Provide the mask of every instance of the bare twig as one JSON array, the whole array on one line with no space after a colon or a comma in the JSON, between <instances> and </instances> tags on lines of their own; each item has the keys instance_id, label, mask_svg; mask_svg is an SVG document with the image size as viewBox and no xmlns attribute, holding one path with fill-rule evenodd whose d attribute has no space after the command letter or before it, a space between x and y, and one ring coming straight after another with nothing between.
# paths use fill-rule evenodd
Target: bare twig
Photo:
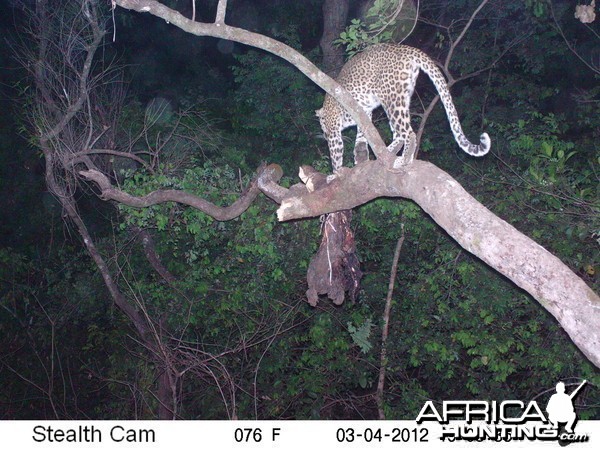
<instances>
[{"instance_id":1,"label":"bare twig","mask_svg":"<svg viewBox=\"0 0 600 450\"><path fill-rule=\"evenodd\" d=\"M476 17L489 0L483 0L473 12L458 36L454 41L450 36L450 47L447 55L441 67L445 74L447 79L447 85L449 90L456 83L478 75L492 68L504 55L513 45L510 45L490 64L486 67L473 72L456 79L452 75L448 69L455 51L458 46L463 39ZM418 129L416 133L416 154L420 148L420 144L427 121L439 99L439 93L431 101L422 114Z\"/></svg>"},{"instance_id":2,"label":"bare twig","mask_svg":"<svg viewBox=\"0 0 600 450\"><path fill-rule=\"evenodd\" d=\"M554 9L553 1L550 1L550 10L554 24L556 30L562 38L566 45L569 50L587 67L596 74L600 74L600 66L592 64L588 61L579 53L575 47L569 40L566 36L556 17Z\"/></svg>"},{"instance_id":3,"label":"bare twig","mask_svg":"<svg viewBox=\"0 0 600 450\"><path fill-rule=\"evenodd\" d=\"M470 27L475 18L484 6L487 4L488 0L483 0L471 15L469 19L463 28L461 32L451 45L445 61L444 68L448 71L449 64L453 56L455 50L462 40Z\"/></svg>"},{"instance_id":4,"label":"bare twig","mask_svg":"<svg viewBox=\"0 0 600 450\"><path fill-rule=\"evenodd\" d=\"M98 248L79 211L75 195L78 183L74 165L82 162L90 171L96 168L91 154L105 153L128 157L146 165L140 158L132 154L120 154L111 148L95 151L89 147L100 142L112 145L114 123L124 99L123 88L110 89L110 84L117 81L113 68L100 66L94 63L105 33L98 15L98 3L91 0L63 3L51 0L39 0L31 14L33 26L30 31L34 48L21 54L21 61L31 73L34 85L32 106L28 112L32 127L46 160L45 177L47 188L60 202L65 217L70 220L97 268L115 304L131 322L138 334L140 342L147 348L160 370L165 367L169 376L169 386L174 386L171 351L161 342L161 334L144 308L137 309L119 287L119 272L114 274L109 262ZM176 413L176 401L160 395L166 386L159 381L159 395L163 410ZM57 372L54 362L56 350L52 342L50 376ZM54 383L50 382L48 392L51 397L54 389Z\"/></svg>"},{"instance_id":5,"label":"bare twig","mask_svg":"<svg viewBox=\"0 0 600 450\"><path fill-rule=\"evenodd\" d=\"M447 85L449 90L456 84L479 75L494 68L496 65L510 50L530 36L530 34L525 34L515 38L504 48L492 62L485 67L474 71L457 78L454 78L446 67L450 62L447 58L443 69L447 79ZM423 135L427 121L433 110L439 100L439 93L429 103L421 115L421 120L416 135L417 151L418 153L419 144Z\"/></svg>"},{"instance_id":6,"label":"bare twig","mask_svg":"<svg viewBox=\"0 0 600 450\"><path fill-rule=\"evenodd\" d=\"M100 154L104 154L111 155L133 160L138 163L151 173L155 171L150 166L146 161L135 154L128 152L119 151L110 149L100 149L96 148L82 151L74 154L69 157L71 164L76 164L80 162L82 157L86 155Z\"/></svg>"}]
</instances>

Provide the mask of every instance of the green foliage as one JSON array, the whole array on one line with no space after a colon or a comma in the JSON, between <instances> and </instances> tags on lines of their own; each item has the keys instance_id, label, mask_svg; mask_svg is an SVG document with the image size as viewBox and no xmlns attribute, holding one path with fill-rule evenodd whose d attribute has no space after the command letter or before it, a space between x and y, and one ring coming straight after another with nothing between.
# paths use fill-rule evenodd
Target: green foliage
<instances>
[{"instance_id":1,"label":"green foliage","mask_svg":"<svg viewBox=\"0 0 600 450\"><path fill-rule=\"evenodd\" d=\"M374 0L363 19L352 19L351 23L334 43L345 46L346 53L351 56L367 46L385 42L400 41L407 37L414 28L416 11L412 2L405 2L401 0Z\"/></svg>"},{"instance_id":2,"label":"green foliage","mask_svg":"<svg viewBox=\"0 0 600 450\"><path fill-rule=\"evenodd\" d=\"M261 200L249 208L240 218L230 222L217 223L198 211L173 205L163 205L141 210L122 208L125 224L155 228L161 238L160 248L168 249L163 261L178 278L176 291L167 288L158 280L148 282L148 276L137 275L132 282L148 309L156 314L168 313L166 322L173 332L199 341L208 348L218 347L223 342L229 342L230 346L251 344L258 337L272 333L279 338L272 346L255 345L245 350L246 357L253 361L262 360L258 381L271 401L264 412L265 416L321 417L320 409L325 395L341 381L341 386L359 384L361 364L354 364L355 369L348 371L351 339L331 316L319 315L303 319L304 326L294 328L294 334L278 336L278 331L306 314L302 285L309 257L316 251L318 226L312 222L279 225L267 201ZM135 174L124 183L124 188L142 194L162 186L178 187L188 191L202 193L203 197L218 204L229 204L237 195L239 183L236 172L224 165L207 162L187 170L178 177ZM202 417L222 417L214 404L219 393L215 391L187 411L191 416L204 410ZM239 398L241 417L251 417L252 398ZM241 370L245 365L234 353L226 362L230 370ZM252 373L240 373L240 384L255 383ZM289 398L300 398L293 406L284 406ZM289 347L304 350L289 353ZM301 305L297 314L290 314Z\"/></svg>"},{"instance_id":3,"label":"green foliage","mask_svg":"<svg viewBox=\"0 0 600 450\"><path fill-rule=\"evenodd\" d=\"M550 8L548 0L525 0L525 6L532 11L535 17L540 18L546 16L549 12L549 8Z\"/></svg>"},{"instance_id":4,"label":"green foliage","mask_svg":"<svg viewBox=\"0 0 600 450\"><path fill-rule=\"evenodd\" d=\"M534 238L545 236L546 243L553 241L564 257L571 258L575 256L573 263L578 266L597 263L596 258L586 259L580 251L573 251L573 239L576 235L581 242L591 241L600 224L598 214L600 190L597 181L597 174L600 162L594 152L589 152L585 145L576 146L574 142L565 140L564 135L568 132L563 119L552 114L546 115L534 112L512 124L500 128L507 141L508 150L513 158L515 166L523 174L513 183L522 187L511 194L512 201L531 206L532 210L542 208L549 213L544 219L549 227L543 234L533 225L536 215L532 211L525 217L529 223L529 228ZM577 220L568 215L574 214ZM557 243L564 242L564 246Z\"/></svg>"},{"instance_id":5,"label":"green foliage","mask_svg":"<svg viewBox=\"0 0 600 450\"><path fill-rule=\"evenodd\" d=\"M373 346L369 339L370 338L373 326L371 319L368 319L358 327L356 327L350 322L347 324L349 332L354 343L359 346L361 351L366 354L371 350Z\"/></svg>"},{"instance_id":6,"label":"green foliage","mask_svg":"<svg viewBox=\"0 0 600 450\"><path fill-rule=\"evenodd\" d=\"M513 156L527 155L530 164L528 170L529 174L535 182L542 185L547 184L556 184L562 176L571 177L573 172L566 162L577 153L574 149L576 144L561 139L561 125L565 120L552 114L546 116L540 113L532 112L527 119L521 119L515 124L508 127L505 135L509 142L509 150Z\"/></svg>"}]
</instances>

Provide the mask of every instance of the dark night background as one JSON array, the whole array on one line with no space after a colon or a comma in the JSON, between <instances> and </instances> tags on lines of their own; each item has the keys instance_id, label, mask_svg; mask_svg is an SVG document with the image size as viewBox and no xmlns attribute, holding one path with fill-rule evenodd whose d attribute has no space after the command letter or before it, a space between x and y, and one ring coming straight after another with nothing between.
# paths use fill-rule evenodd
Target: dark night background
<instances>
[{"instance_id":1,"label":"dark night background","mask_svg":"<svg viewBox=\"0 0 600 450\"><path fill-rule=\"evenodd\" d=\"M579 418L600 420L600 373L574 345L556 321L533 298L462 249L413 202L381 199L356 209L352 220L364 276L358 301L337 307L324 298L315 309L305 302L306 268L320 241L318 219L278 224L273 203L261 195L240 218L218 223L197 210L170 203L137 210L101 200L90 183L69 180L77 210L124 299L147 319L148 338L113 299L78 230L48 187L45 177L46 161L36 130L42 121L35 84L21 57L24 48L40 49L29 32L34 23L24 7L36 3L1 0L0 5L0 384L0 419L150 419L165 416L165 408L182 419L377 419L378 409L374 396L380 364L382 315L394 249L403 222L406 231L393 298L384 402L386 419L413 419L427 399L535 400L545 405L558 379L572 386L587 378L589 385L575 400ZM419 155L451 174L485 206L556 255L598 293L600 253L599 187L600 151L600 18L587 25L574 18L575 1L491 1L482 9L455 50L449 68L455 79L485 69L451 87L465 133L472 139L487 130L492 139L492 153L481 159L468 157L456 147L441 104L428 117ZM322 105L323 92L290 65L265 52L228 41L193 36L153 16L115 9L116 40L108 1L97 1L107 33L95 56L92 74L102 73L110 63L119 69L109 85L124 88L119 106L110 110L107 90L92 98L93 118L112 117L96 143L112 150L136 153L156 164L151 172L126 157L99 155L92 158L123 190L139 195L161 188L185 190L224 206L232 203L263 161L282 165L285 185L296 183L298 166L306 163L329 173L327 145L313 111ZM284 41L320 66L324 60L318 43L324 31L323 0L229 0L226 23ZM419 20L405 43L419 48L441 62L480 1L420 1ZM432 83L421 73L411 107L415 129L435 92ZM349 0L348 26L355 17L369 24L368 0ZM197 1L196 21L212 22L217 1ZM191 0L163 2L191 17ZM399 40L408 21L399 21L384 38ZM386 140L391 136L383 113L374 117ZM150 236L152 254L140 236ZM159 255L159 270L150 255Z\"/></svg>"}]
</instances>

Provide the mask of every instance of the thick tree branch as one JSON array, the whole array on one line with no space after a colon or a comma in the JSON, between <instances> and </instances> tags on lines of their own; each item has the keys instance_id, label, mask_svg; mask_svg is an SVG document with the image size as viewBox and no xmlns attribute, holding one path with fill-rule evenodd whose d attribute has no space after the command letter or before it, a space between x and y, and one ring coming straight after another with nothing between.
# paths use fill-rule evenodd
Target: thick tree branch
<instances>
[{"instance_id":1,"label":"thick tree branch","mask_svg":"<svg viewBox=\"0 0 600 450\"><path fill-rule=\"evenodd\" d=\"M271 198L282 203L277 215L281 221L314 216L353 208L377 197L402 197L414 200L445 230L462 246L507 277L529 293L554 315L574 342L595 365L600 367L600 330L595 326L600 320L600 298L560 260L510 225L493 214L473 198L450 176L431 164L419 160L396 172L388 170L395 158L386 148L378 133L351 95L304 57L289 47L268 37L226 25L222 9L215 24L196 23L154 0L116 0L117 5L140 12L148 12L169 22L187 32L200 36L212 36L256 47L272 53L291 63L338 101L349 112L363 131L378 160L365 162L346 172L323 188L310 193L304 188L284 189L264 173L236 203L228 208L220 208L194 196L176 191L156 192L142 198L133 197L112 188L109 184L103 188L102 181L91 171L81 173L101 185L104 198L111 198L133 206L141 207L165 201L177 201L201 209L219 220L226 220L240 213L237 203L250 203L260 188ZM483 0L454 44L446 61L446 69L453 50L463 37L476 15L487 2Z\"/></svg>"},{"instance_id":2,"label":"thick tree branch","mask_svg":"<svg viewBox=\"0 0 600 450\"><path fill-rule=\"evenodd\" d=\"M336 211L351 209L379 197L401 197L413 200L422 208L452 237L464 248L504 275L531 295L558 320L573 341L592 363L600 368L600 330L597 326L600 321L600 298L574 273L556 257L535 242L495 215L470 195L457 181L431 163L417 160L410 165L395 173L386 169L379 161L369 161L346 171L343 175L321 189L311 193L296 194L284 198L277 213L281 221L317 216Z\"/></svg>"},{"instance_id":3,"label":"thick tree branch","mask_svg":"<svg viewBox=\"0 0 600 450\"><path fill-rule=\"evenodd\" d=\"M344 29L346 24L349 8L349 0L324 0L322 8L323 14L323 33L320 40L320 45L323 56L322 66L324 72L333 77L336 77L344 64L344 51L332 43L339 38L340 34Z\"/></svg>"},{"instance_id":4,"label":"thick tree branch","mask_svg":"<svg viewBox=\"0 0 600 450\"><path fill-rule=\"evenodd\" d=\"M219 0L215 21L216 24L224 24L225 22L225 18L227 6L227 0Z\"/></svg>"},{"instance_id":5,"label":"thick tree branch","mask_svg":"<svg viewBox=\"0 0 600 450\"><path fill-rule=\"evenodd\" d=\"M350 93L330 77L321 71L310 61L294 49L269 37L221 23L205 23L195 22L187 18L178 12L154 0L115 0L116 4L124 8L149 13L166 21L189 33L199 36L212 36L240 43L265 50L289 62L303 73L316 84L337 100L351 115L363 132L376 157L385 162L388 167L392 166L396 156L387 151L387 147L375 127Z\"/></svg>"},{"instance_id":6,"label":"thick tree branch","mask_svg":"<svg viewBox=\"0 0 600 450\"><path fill-rule=\"evenodd\" d=\"M274 171L266 169L259 169L259 175L250 184L244 193L231 205L227 207L218 206L200 197L183 191L173 190L160 190L154 191L142 197L133 196L112 186L110 180L101 172L94 170L79 171L79 174L90 181L94 181L101 190L100 196L106 200L113 200L128 206L141 208L167 202L175 202L193 207L204 212L219 221L225 221L233 219L241 215L252 203L260 191L258 184L258 178L263 177L264 180L267 176L270 183L276 184L281 176L281 172Z\"/></svg>"}]
</instances>

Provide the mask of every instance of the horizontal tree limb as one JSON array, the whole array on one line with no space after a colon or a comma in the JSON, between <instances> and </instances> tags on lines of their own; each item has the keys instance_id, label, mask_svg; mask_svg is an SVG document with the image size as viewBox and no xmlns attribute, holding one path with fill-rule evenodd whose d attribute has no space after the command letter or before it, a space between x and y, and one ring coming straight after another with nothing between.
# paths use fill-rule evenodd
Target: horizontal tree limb
<instances>
[{"instance_id":1,"label":"horizontal tree limb","mask_svg":"<svg viewBox=\"0 0 600 450\"><path fill-rule=\"evenodd\" d=\"M555 317L577 346L593 364L600 368L600 299L585 282L556 257L541 246L495 215L475 199L452 177L431 163L418 160L397 171L388 170L378 161L369 161L346 171L343 175L321 189L311 193L306 190L301 194L284 198L277 213L280 221L311 217L340 210L351 209L379 197L401 197L413 200L464 248L507 277L532 296Z\"/></svg>"},{"instance_id":2,"label":"horizontal tree limb","mask_svg":"<svg viewBox=\"0 0 600 450\"><path fill-rule=\"evenodd\" d=\"M166 202L175 202L193 207L220 221L225 221L233 219L241 215L251 204L260 192L258 185L258 179L262 177L264 182L276 184L282 173L270 167L259 169L258 175L236 201L228 207L221 207L195 195L182 191L169 189L165 190L158 190L141 197L134 196L114 187L104 174L96 170L90 170L80 171L79 174L88 180L96 183L101 191L100 196L106 200L113 200L131 207L142 208Z\"/></svg>"}]
</instances>

